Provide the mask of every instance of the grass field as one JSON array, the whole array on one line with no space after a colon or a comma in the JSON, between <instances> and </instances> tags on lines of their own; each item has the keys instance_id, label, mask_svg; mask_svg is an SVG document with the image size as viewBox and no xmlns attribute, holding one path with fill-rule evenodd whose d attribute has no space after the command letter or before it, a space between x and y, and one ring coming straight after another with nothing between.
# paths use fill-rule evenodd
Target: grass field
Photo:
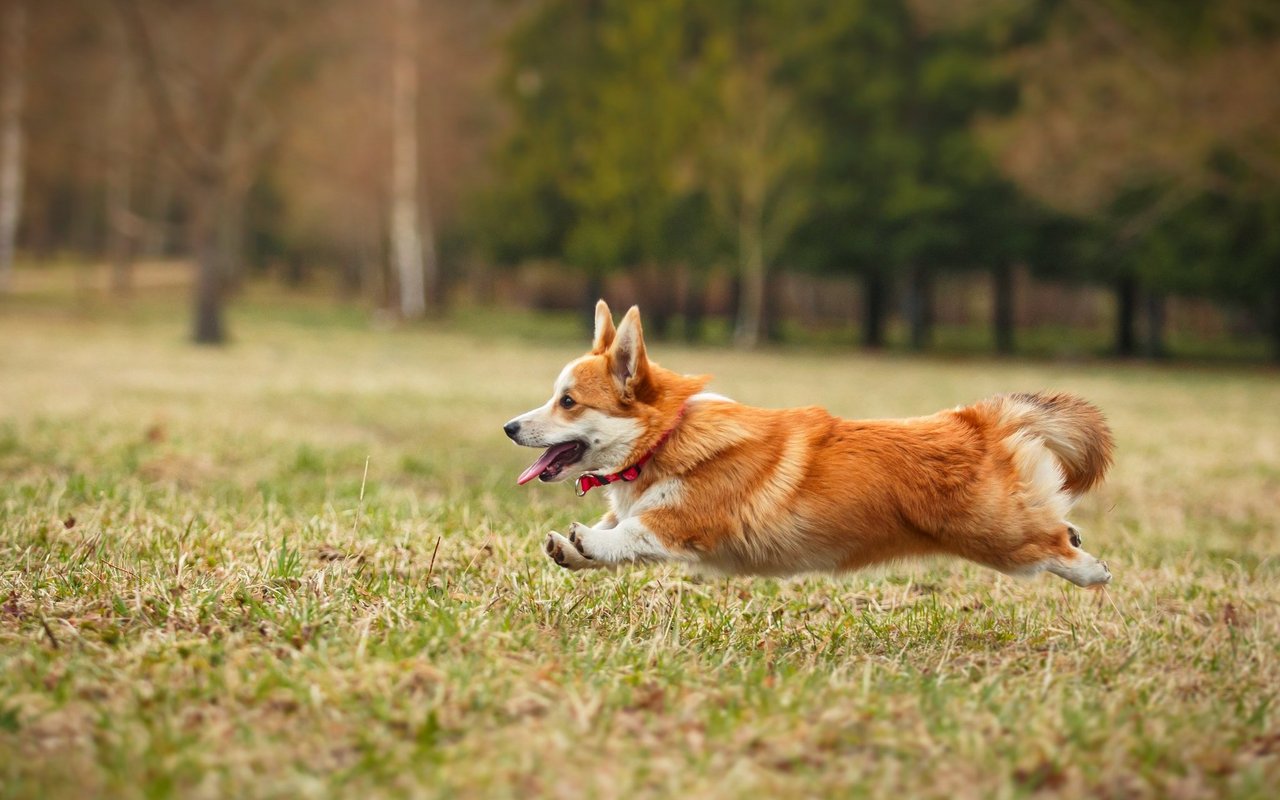
<instances>
[{"instance_id":1,"label":"grass field","mask_svg":"<svg viewBox=\"0 0 1280 800\"><path fill-rule=\"evenodd\" d=\"M7 797L620 796L1081 797L1275 797L1280 762L1280 375L1258 371L910 359L835 351L751 354L650 345L664 366L718 374L715 389L760 406L821 403L850 417L921 414L1007 389L1065 388L1087 395L1109 412L1120 448L1112 478L1076 511L1088 545L1117 576L1108 591L1082 591L1052 577L1020 582L958 561L908 565L866 574L784 581L695 577L670 567L570 575L540 553L546 531L602 512L599 492L579 501L567 486L513 486L532 454L504 441L500 423L544 399L559 366L583 347L560 327L530 338L439 326L377 332L352 312L245 302L231 319L237 341L221 351L187 346L182 306L71 314L50 303L0 305L0 794Z\"/></svg>"}]
</instances>

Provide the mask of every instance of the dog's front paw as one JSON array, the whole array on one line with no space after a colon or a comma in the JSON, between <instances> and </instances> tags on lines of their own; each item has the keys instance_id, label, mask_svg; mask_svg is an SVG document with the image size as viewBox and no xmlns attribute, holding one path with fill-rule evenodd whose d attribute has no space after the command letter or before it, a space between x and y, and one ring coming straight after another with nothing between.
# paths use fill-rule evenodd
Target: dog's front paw
<instances>
[{"instance_id":1,"label":"dog's front paw","mask_svg":"<svg viewBox=\"0 0 1280 800\"><path fill-rule=\"evenodd\" d=\"M570 534L568 538L554 531L550 533L544 547L546 554L559 566L572 570L588 569L597 566L582 550L582 537L579 524L575 523L570 527Z\"/></svg>"},{"instance_id":2,"label":"dog's front paw","mask_svg":"<svg viewBox=\"0 0 1280 800\"><path fill-rule=\"evenodd\" d=\"M591 558L586 552L584 531L588 528L581 523L575 522L569 526L567 539L585 558L589 559Z\"/></svg>"}]
</instances>

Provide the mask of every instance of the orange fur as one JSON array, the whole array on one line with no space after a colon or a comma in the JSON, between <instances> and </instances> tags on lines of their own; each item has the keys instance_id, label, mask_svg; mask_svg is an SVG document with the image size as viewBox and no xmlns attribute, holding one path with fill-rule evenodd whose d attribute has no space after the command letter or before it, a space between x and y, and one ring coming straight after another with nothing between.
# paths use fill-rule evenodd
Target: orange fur
<instances>
[{"instance_id":1,"label":"orange fur","mask_svg":"<svg viewBox=\"0 0 1280 800\"><path fill-rule=\"evenodd\" d=\"M610 528L631 511L673 557L736 573L785 574L808 570L847 570L905 557L939 554L958 556L1012 574L1049 569L1082 585L1105 582L1089 564L1100 564L1081 549L1065 514L1078 495L1100 482L1111 462L1112 436L1099 410L1069 394L1011 394L915 419L854 421L839 418L818 407L768 410L717 399L692 398L705 387L708 377L679 375L648 360L634 307L619 332L632 325L638 353L634 374L619 379L619 355L612 324L599 324L594 350L573 368L577 414L587 407L636 421L643 432L632 450L633 463L675 426L635 483L607 486L614 509L603 523ZM648 500L656 486L665 493L657 500Z\"/></svg>"}]
</instances>

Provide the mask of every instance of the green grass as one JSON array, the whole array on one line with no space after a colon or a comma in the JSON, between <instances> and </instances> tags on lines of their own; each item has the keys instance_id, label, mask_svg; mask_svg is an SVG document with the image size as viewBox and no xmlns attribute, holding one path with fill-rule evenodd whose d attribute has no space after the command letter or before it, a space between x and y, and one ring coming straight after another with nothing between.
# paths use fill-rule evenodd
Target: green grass
<instances>
[{"instance_id":1,"label":"green grass","mask_svg":"<svg viewBox=\"0 0 1280 800\"><path fill-rule=\"evenodd\" d=\"M717 373L716 389L757 405L823 404L846 416L907 416L1013 389L1064 388L1084 393L1108 410L1121 447L1112 479L1076 511L1090 550L1108 561L1117 578L1107 592L1082 591L1051 577L1019 582L958 561L905 565L866 574L784 581L695 577L670 567L570 575L540 554L545 531L600 514L601 498L576 499L566 486L515 488L514 477L531 457L503 440L500 423L544 399L559 366L579 350L562 320L540 336L497 335L475 323L380 331L325 303L283 308L251 298L233 313L234 346L206 351L185 344L184 305L72 314L12 301L0 307L0 788L4 797L649 796L1080 797L1272 797L1280 778L1280 381L1274 371L928 360L796 349L753 355L652 344L652 354L668 367Z\"/></svg>"}]
</instances>

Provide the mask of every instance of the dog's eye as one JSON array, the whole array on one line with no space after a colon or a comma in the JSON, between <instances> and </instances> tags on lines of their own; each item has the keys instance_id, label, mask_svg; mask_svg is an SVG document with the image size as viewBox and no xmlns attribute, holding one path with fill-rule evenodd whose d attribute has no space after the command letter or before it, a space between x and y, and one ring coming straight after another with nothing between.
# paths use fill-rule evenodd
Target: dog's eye
<instances>
[{"instance_id":1,"label":"dog's eye","mask_svg":"<svg viewBox=\"0 0 1280 800\"><path fill-rule=\"evenodd\" d=\"M563 409L570 409L576 404L573 398L566 394L561 397L559 404Z\"/></svg>"}]
</instances>

